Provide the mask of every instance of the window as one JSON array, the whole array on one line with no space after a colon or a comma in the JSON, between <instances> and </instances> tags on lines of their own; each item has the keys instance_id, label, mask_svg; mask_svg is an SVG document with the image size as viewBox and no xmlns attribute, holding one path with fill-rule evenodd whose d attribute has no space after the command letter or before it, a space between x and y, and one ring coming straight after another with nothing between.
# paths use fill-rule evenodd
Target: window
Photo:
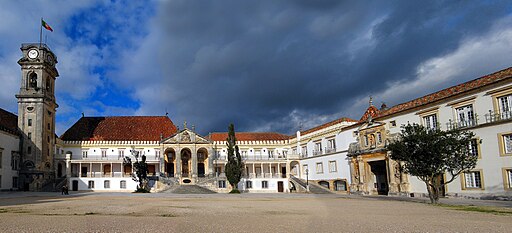
<instances>
[{"instance_id":1,"label":"window","mask_svg":"<svg viewBox=\"0 0 512 233\"><path fill-rule=\"evenodd\" d=\"M246 181L246 188L248 189L252 189L252 181Z\"/></svg>"},{"instance_id":2,"label":"window","mask_svg":"<svg viewBox=\"0 0 512 233\"><path fill-rule=\"evenodd\" d=\"M505 154L511 154L512 152L512 134L506 134L508 135L503 135L503 147Z\"/></svg>"},{"instance_id":3,"label":"window","mask_svg":"<svg viewBox=\"0 0 512 233\"><path fill-rule=\"evenodd\" d=\"M268 181L262 181L262 189L268 189Z\"/></svg>"},{"instance_id":4,"label":"window","mask_svg":"<svg viewBox=\"0 0 512 233\"><path fill-rule=\"evenodd\" d=\"M32 152L31 146L28 146L27 149L27 153L29 154L33 153Z\"/></svg>"},{"instance_id":5,"label":"window","mask_svg":"<svg viewBox=\"0 0 512 233\"><path fill-rule=\"evenodd\" d=\"M378 144L382 144L383 141L381 132L377 132L377 142Z\"/></svg>"},{"instance_id":6,"label":"window","mask_svg":"<svg viewBox=\"0 0 512 233\"><path fill-rule=\"evenodd\" d=\"M476 139L472 139L469 144L469 150L471 154L472 155L476 155L479 159L480 157L478 144L478 140Z\"/></svg>"},{"instance_id":7,"label":"window","mask_svg":"<svg viewBox=\"0 0 512 233\"><path fill-rule=\"evenodd\" d=\"M124 148L120 148L119 150L118 148L118 156L119 158L124 157L124 151L125 149Z\"/></svg>"},{"instance_id":8,"label":"window","mask_svg":"<svg viewBox=\"0 0 512 233\"><path fill-rule=\"evenodd\" d=\"M364 135L364 138L365 146L368 146L369 144L369 140L368 135Z\"/></svg>"},{"instance_id":9,"label":"window","mask_svg":"<svg viewBox=\"0 0 512 233\"><path fill-rule=\"evenodd\" d=\"M390 121L389 125L390 123L390 127L396 127L397 123L396 125L396 121Z\"/></svg>"},{"instance_id":10,"label":"window","mask_svg":"<svg viewBox=\"0 0 512 233\"><path fill-rule=\"evenodd\" d=\"M508 189L512 189L512 168L506 168L508 169L504 169L505 173L505 188Z\"/></svg>"},{"instance_id":11,"label":"window","mask_svg":"<svg viewBox=\"0 0 512 233\"><path fill-rule=\"evenodd\" d=\"M438 128L437 121L437 115L435 114L430 114L432 115L424 116L423 118L423 122L425 127L430 130Z\"/></svg>"},{"instance_id":12,"label":"window","mask_svg":"<svg viewBox=\"0 0 512 233\"><path fill-rule=\"evenodd\" d=\"M3 152L0 150L0 168L2 168Z\"/></svg>"},{"instance_id":13,"label":"window","mask_svg":"<svg viewBox=\"0 0 512 233\"><path fill-rule=\"evenodd\" d=\"M110 187L110 181L109 180L105 180L104 183L104 187L105 189L109 189Z\"/></svg>"},{"instance_id":14,"label":"window","mask_svg":"<svg viewBox=\"0 0 512 233\"><path fill-rule=\"evenodd\" d=\"M94 187L94 181L88 181L88 187L89 189L93 189Z\"/></svg>"},{"instance_id":15,"label":"window","mask_svg":"<svg viewBox=\"0 0 512 233\"><path fill-rule=\"evenodd\" d=\"M337 172L337 162L335 161L329 161L329 171L330 173Z\"/></svg>"},{"instance_id":16,"label":"window","mask_svg":"<svg viewBox=\"0 0 512 233\"><path fill-rule=\"evenodd\" d=\"M27 137L29 138L27 139L31 139L32 138L32 134L33 133L29 132Z\"/></svg>"},{"instance_id":17,"label":"window","mask_svg":"<svg viewBox=\"0 0 512 233\"><path fill-rule=\"evenodd\" d=\"M226 188L226 181L224 180L219 180L218 183L218 188Z\"/></svg>"},{"instance_id":18,"label":"window","mask_svg":"<svg viewBox=\"0 0 512 233\"><path fill-rule=\"evenodd\" d=\"M464 173L465 188L474 189L480 189L482 188L481 179L481 175L480 171L470 171L472 172L468 172Z\"/></svg>"},{"instance_id":19,"label":"window","mask_svg":"<svg viewBox=\"0 0 512 233\"><path fill-rule=\"evenodd\" d=\"M11 169L14 170L18 170L19 168L19 157L15 155L12 155L11 158ZM1 157L0 155L0 159L1 161ZM1 155L1 151L0 153Z\"/></svg>"},{"instance_id":20,"label":"window","mask_svg":"<svg viewBox=\"0 0 512 233\"><path fill-rule=\"evenodd\" d=\"M32 126L32 119L28 119L28 124L26 125L31 126Z\"/></svg>"},{"instance_id":21,"label":"window","mask_svg":"<svg viewBox=\"0 0 512 233\"><path fill-rule=\"evenodd\" d=\"M322 162L318 162L317 164L316 162L316 173L323 173L323 164Z\"/></svg>"},{"instance_id":22,"label":"window","mask_svg":"<svg viewBox=\"0 0 512 233\"><path fill-rule=\"evenodd\" d=\"M321 154L322 150L322 147L321 142L316 142L314 148L315 148L314 155L316 155Z\"/></svg>"},{"instance_id":23,"label":"window","mask_svg":"<svg viewBox=\"0 0 512 233\"><path fill-rule=\"evenodd\" d=\"M305 174L305 175L309 172L308 167L307 163L306 165L305 163L303 166L303 174Z\"/></svg>"},{"instance_id":24,"label":"window","mask_svg":"<svg viewBox=\"0 0 512 233\"><path fill-rule=\"evenodd\" d=\"M472 104L457 108L456 107L456 112L458 119L458 127L467 127L476 125L476 121L475 120Z\"/></svg>"},{"instance_id":25,"label":"window","mask_svg":"<svg viewBox=\"0 0 512 233\"><path fill-rule=\"evenodd\" d=\"M268 149L268 152L269 158L274 158L274 149Z\"/></svg>"},{"instance_id":26,"label":"window","mask_svg":"<svg viewBox=\"0 0 512 233\"><path fill-rule=\"evenodd\" d=\"M510 95L502 96L497 98L498 102L499 112L502 120L503 119L508 119L512 117L512 94L508 94Z\"/></svg>"},{"instance_id":27,"label":"window","mask_svg":"<svg viewBox=\"0 0 512 233\"><path fill-rule=\"evenodd\" d=\"M301 151L301 152L303 156L307 156L307 146L302 146Z\"/></svg>"},{"instance_id":28,"label":"window","mask_svg":"<svg viewBox=\"0 0 512 233\"><path fill-rule=\"evenodd\" d=\"M122 189L126 189L126 182L127 181L123 180L121 181L120 182L120 188Z\"/></svg>"},{"instance_id":29,"label":"window","mask_svg":"<svg viewBox=\"0 0 512 233\"><path fill-rule=\"evenodd\" d=\"M107 149L101 149L101 156L103 157L107 157Z\"/></svg>"},{"instance_id":30,"label":"window","mask_svg":"<svg viewBox=\"0 0 512 233\"><path fill-rule=\"evenodd\" d=\"M88 151L84 150L83 152L82 150L82 158L87 158L88 154Z\"/></svg>"},{"instance_id":31,"label":"window","mask_svg":"<svg viewBox=\"0 0 512 233\"><path fill-rule=\"evenodd\" d=\"M326 153L331 153L336 151L336 143L334 138L327 140L327 144Z\"/></svg>"},{"instance_id":32,"label":"window","mask_svg":"<svg viewBox=\"0 0 512 233\"><path fill-rule=\"evenodd\" d=\"M157 158L160 158L161 153L160 149L155 149L155 154Z\"/></svg>"},{"instance_id":33,"label":"window","mask_svg":"<svg viewBox=\"0 0 512 233\"><path fill-rule=\"evenodd\" d=\"M292 150L292 154L297 154L297 147L293 147Z\"/></svg>"},{"instance_id":34,"label":"window","mask_svg":"<svg viewBox=\"0 0 512 233\"><path fill-rule=\"evenodd\" d=\"M50 130L51 129L50 124L49 122L47 125L47 129Z\"/></svg>"}]
</instances>

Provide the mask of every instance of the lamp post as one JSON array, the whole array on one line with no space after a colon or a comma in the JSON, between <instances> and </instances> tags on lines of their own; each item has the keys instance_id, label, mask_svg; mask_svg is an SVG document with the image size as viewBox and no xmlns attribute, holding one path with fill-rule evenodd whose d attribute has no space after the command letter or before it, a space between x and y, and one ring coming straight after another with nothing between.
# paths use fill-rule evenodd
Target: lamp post
<instances>
[{"instance_id":1,"label":"lamp post","mask_svg":"<svg viewBox=\"0 0 512 233\"><path fill-rule=\"evenodd\" d=\"M309 192L309 178L308 177L309 173L309 169L307 169L305 170L306 174L306 191Z\"/></svg>"}]
</instances>

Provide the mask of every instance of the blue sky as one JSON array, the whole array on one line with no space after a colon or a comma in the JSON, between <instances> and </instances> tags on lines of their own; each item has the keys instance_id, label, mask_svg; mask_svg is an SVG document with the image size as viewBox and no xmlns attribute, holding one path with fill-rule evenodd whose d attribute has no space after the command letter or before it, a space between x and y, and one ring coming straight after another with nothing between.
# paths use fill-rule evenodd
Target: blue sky
<instances>
[{"instance_id":1,"label":"blue sky","mask_svg":"<svg viewBox=\"0 0 512 233\"><path fill-rule=\"evenodd\" d=\"M0 10L0 82L4 84L0 96L0 107L16 113L16 94L19 89L20 71L17 61L21 57L20 43L38 42L41 16L55 31L45 32L48 44L58 57L57 101L60 106L57 112L57 134L61 134L81 117L82 112L87 116L136 115L163 115L167 112L176 125L181 126L185 120L203 134L215 131L225 131L228 124L233 121L239 131L275 131L290 134L302 127L307 128L344 116L359 119L368 105L368 96L373 95L376 105L385 102L389 106L508 67L512 66L512 4L508 1L340 1L334 0L230 1L47 1L4 1Z\"/></svg>"}]
</instances>

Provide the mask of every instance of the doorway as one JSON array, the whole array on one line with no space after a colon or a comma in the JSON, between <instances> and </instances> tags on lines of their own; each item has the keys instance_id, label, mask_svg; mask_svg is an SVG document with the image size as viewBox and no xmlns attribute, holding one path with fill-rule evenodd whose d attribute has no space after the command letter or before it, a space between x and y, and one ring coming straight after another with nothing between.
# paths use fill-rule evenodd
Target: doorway
<instances>
[{"instance_id":1,"label":"doorway","mask_svg":"<svg viewBox=\"0 0 512 233\"><path fill-rule=\"evenodd\" d=\"M174 163L168 163L166 164L166 168L167 176L170 177L174 177Z\"/></svg>"},{"instance_id":2,"label":"doorway","mask_svg":"<svg viewBox=\"0 0 512 233\"><path fill-rule=\"evenodd\" d=\"M78 181L77 180L73 180L72 183L72 191L78 191Z\"/></svg>"},{"instance_id":3,"label":"doorway","mask_svg":"<svg viewBox=\"0 0 512 233\"><path fill-rule=\"evenodd\" d=\"M278 192L283 192L284 190L284 185L283 181L278 181Z\"/></svg>"},{"instance_id":4,"label":"doorway","mask_svg":"<svg viewBox=\"0 0 512 233\"><path fill-rule=\"evenodd\" d=\"M204 163L199 163L197 164L198 168L198 176L200 177L204 177L205 175L205 167Z\"/></svg>"},{"instance_id":5,"label":"doorway","mask_svg":"<svg viewBox=\"0 0 512 233\"><path fill-rule=\"evenodd\" d=\"M385 160L382 160L378 161L368 162L369 165L374 176L374 181L373 179L374 184L373 188L377 189L378 196L379 195L388 195L389 189L387 175L386 162Z\"/></svg>"}]
</instances>

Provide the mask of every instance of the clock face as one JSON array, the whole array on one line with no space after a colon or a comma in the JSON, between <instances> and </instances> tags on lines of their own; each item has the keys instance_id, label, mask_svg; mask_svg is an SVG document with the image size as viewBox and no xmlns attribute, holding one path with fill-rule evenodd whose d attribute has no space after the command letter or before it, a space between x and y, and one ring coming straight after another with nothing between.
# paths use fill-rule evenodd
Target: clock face
<instances>
[{"instance_id":1,"label":"clock face","mask_svg":"<svg viewBox=\"0 0 512 233\"><path fill-rule=\"evenodd\" d=\"M38 51L35 49L33 49L28 52L28 57L32 59L36 58L38 55Z\"/></svg>"}]
</instances>

